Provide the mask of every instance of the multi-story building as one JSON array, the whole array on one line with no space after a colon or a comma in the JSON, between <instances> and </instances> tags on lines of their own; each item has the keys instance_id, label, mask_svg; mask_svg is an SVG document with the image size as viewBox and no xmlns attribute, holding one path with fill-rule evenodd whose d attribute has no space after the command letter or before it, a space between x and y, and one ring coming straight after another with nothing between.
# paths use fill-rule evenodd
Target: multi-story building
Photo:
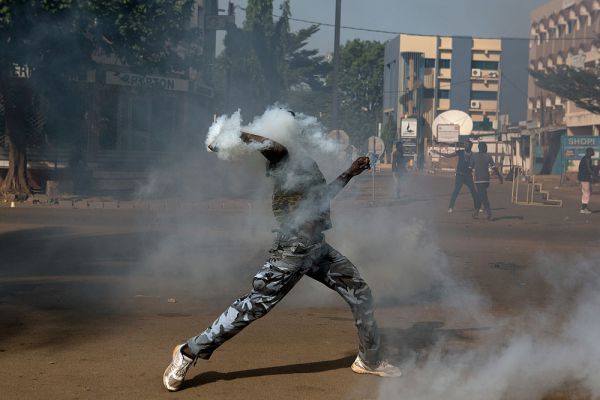
<instances>
[{"instance_id":1,"label":"multi-story building","mask_svg":"<svg viewBox=\"0 0 600 400\"><path fill-rule=\"evenodd\" d=\"M562 65L585 67L595 66L600 60L600 53L597 46L597 36L600 32L600 0L553 0L531 12L531 36L529 52L529 68L535 70L546 70ZM545 91L536 86L533 78L530 78L528 88L529 97L528 106L528 118L546 132L564 129L570 135L598 135L600 131L600 115L593 114L577 107L574 103L563 99L550 92Z\"/></svg>"},{"instance_id":2,"label":"multi-story building","mask_svg":"<svg viewBox=\"0 0 600 400\"><path fill-rule=\"evenodd\" d=\"M492 137L498 126L496 121L516 123L526 119L527 101L527 58L528 44L526 40L488 39L468 37L424 36L402 34L386 43L384 67L384 121L395 121L399 138L403 119L416 119L419 127L414 150L417 155L424 154L424 142L432 137L431 127L434 119L439 113L452 109L464 111L470 115L474 122L473 134Z\"/></svg>"}]
</instances>

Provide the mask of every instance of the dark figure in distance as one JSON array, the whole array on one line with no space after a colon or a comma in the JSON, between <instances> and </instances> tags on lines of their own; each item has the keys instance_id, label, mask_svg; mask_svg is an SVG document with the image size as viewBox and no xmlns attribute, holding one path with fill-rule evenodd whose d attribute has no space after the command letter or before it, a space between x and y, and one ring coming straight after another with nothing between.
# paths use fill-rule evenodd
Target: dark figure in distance
<instances>
[{"instance_id":1,"label":"dark figure in distance","mask_svg":"<svg viewBox=\"0 0 600 400\"><path fill-rule=\"evenodd\" d=\"M450 154L443 154L438 151L432 150L432 152L437 154L442 157L447 158L458 157L455 175L455 183L453 192L451 196L449 205L448 212L452 214L456 200L463 186L466 186L471 194L473 201L474 208L477 208L477 194L473 178L472 170L470 166L470 160L473 154L472 149L473 144L470 140L466 140L464 144L464 150L458 150Z\"/></svg>"},{"instance_id":2,"label":"dark figure in distance","mask_svg":"<svg viewBox=\"0 0 600 400\"><path fill-rule=\"evenodd\" d=\"M587 147L585 155L580 161L578 173L578 179L580 182L582 192L580 213L585 214L592 214L591 210L589 210L588 205L590 200L591 194L591 185L594 180L594 173L592 165L592 158L595 154L593 148Z\"/></svg>"},{"instance_id":3,"label":"dark figure in distance","mask_svg":"<svg viewBox=\"0 0 600 400\"><path fill-rule=\"evenodd\" d=\"M487 190L490 184L490 167L498 177L502 185L503 179L493 159L487 152L487 144L481 141L478 145L479 152L472 155L469 164L474 173L474 180L477 192L477 200L472 218L478 218L479 209L483 206L487 214L487 219L491 221L492 215L491 206L488 197Z\"/></svg>"},{"instance_id":4,"label":"dark figure in distance","mask_svg":"<svg viewBox=\"0 0 600 400\"><path fill-rule=\"evenodd\" d=\"M406 171L405 161L403 153L403 147L402 142L398 141L396 144L396 149L393 151L391 156L392 160L392 170L394 182L395 197L399 198L401 194L401 181L403 176Z\"/></svg>"}]
</instances>

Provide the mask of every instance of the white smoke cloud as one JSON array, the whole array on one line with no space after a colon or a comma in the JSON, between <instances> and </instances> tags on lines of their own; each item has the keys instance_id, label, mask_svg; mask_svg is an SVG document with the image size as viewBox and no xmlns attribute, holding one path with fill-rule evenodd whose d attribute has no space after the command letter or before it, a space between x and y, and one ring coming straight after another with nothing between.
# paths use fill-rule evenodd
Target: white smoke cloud
<instances>
[{"instance_id":1,"label":"white smoke cloud","mask_svg":"<svg viewBox=\"0 0 600 400\"><path fill-rule=\"evenodd\" d=\"M249 125L243 126L240 110L230 116L220 116L210 128L205 142L207 147L211 145L218 147L218 157L225 160L237 159L246 154L260 149L262 145L254 144L248 145L243 143L240 138L241 131L259 135L275 141L287 147L290 152L306 151L314 156L314 153L332 153L339 150L339 144L327 138L322 126L318 122L316 118L299 113L294 116L286 110L277 106L272 106L267 109L264 114L255 118Z\"/></svg>"},{"instance_id":2,"label":"white smoke cloud","mask_svg":"<svg viewBox=\"0 0 600 400\"><path fill-rule=\"evenodd\" d=\"M440 342L426 355L424 363L414 359L403 361L404 379L382 382L378 399L409 398L413 400L459 400L467 399L490 400L529 400L542 399L550 393L570 385L595 398L600 395L600 320L596 317L600 306L600 280L591 260L597 259L597 255L591 255L588 259L581 258L573 259L548 256L538 258L535 267L549 289L550 300L541 308L515 310L519 314L510 318L500 318L484 312L469 317L481 320L486 319L490 327L488 340L480 339L475 347L465 351L447 352L448 343Z\"/></svg>"}]
</instances>

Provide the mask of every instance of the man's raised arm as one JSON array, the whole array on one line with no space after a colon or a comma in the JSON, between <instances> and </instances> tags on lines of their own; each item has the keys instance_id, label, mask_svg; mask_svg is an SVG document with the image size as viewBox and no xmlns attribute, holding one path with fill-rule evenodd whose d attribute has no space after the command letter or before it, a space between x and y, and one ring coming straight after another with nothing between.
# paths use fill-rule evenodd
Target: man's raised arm
<instances>
[{"instance_id":1,"label":"man's raised arm","mask_svg":"<svg viewBox=\"0 0 600 400\"><path fill-rule=\"evenodd\" d=\"M272 163L276 163L283 159L288 153L287 148L281 144L271 139L266 138L258 135L242 131L240 137L243 142L247 144L258 143L262 146L258 149L264 157Z\"/></svg>"},{"instance_id":2,"label":"man's raised arm","mask_svg":"<svg viewBox=\"0 0 600 400\"><path fill-rule=\"evenodd\" d=\"M287 148L281 144L273 140L254 134L242 131L239 138L246 144L251 144L255 143L261 145L257 148L266 159L273 164L280 161L287 156L288 152ZM218 152L219 150L216 146L212 145L208 146L211 151Z\"/></svg>"},{"instance_id":3,"label":"man's raised arm","mask_svg":"<svg viewBox=\"0 0 600 400\"><path fill-rule=\"evenodd\" d=\"M352 164L348 169L338 176L335 180L328 184L328 197L331 199L335 197L348 183L352 178L359 175L364 171L370 169L370 159L367 157L358 157Z\"/></svg>"}]
</instances>

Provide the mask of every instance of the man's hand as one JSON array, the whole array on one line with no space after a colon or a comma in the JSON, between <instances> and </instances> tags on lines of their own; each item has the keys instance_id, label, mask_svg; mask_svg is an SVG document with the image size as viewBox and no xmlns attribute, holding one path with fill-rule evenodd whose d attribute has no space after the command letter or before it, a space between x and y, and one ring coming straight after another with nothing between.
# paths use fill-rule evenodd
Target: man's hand
<instances>
[{"instance_id":1,"label":"man's hand","mask_svg":"<svg viewBox=\"0 0 600 400\"><path fill-rule=\"evenodd\" d=\"M352 164L350 168L350 172L352 176L356 176L360 175L363 171L368 170L371 168L370 163L370 159L367 157L358 157Z\"/></svg>"},{"instance_id":2,"label":"man's hand","mask_svg":"<svg viewBox=\"0 0 600 400\"><path fill-rule=\"evenodd\" d=\"M218 152L218 147L213 143L209 145L208 144L208 149L213 152Z\"/></svg>"}]
</instances>

